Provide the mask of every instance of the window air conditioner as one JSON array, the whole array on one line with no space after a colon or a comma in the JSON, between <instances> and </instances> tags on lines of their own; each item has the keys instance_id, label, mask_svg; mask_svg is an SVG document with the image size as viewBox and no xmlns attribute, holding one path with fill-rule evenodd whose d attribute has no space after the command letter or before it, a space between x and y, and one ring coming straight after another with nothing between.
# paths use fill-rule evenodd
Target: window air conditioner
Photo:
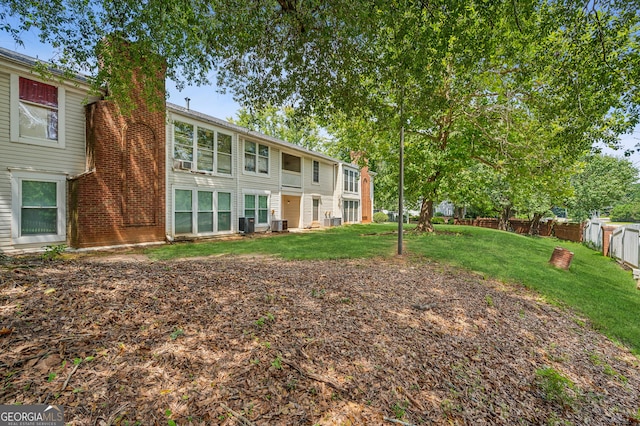
<instances>
[{"instance_id":1,"label":"window air conditioner","mask_svg":"<svg viewBox=\"0 0 640 426\"><path fill-rule=\"evenodd\" d=\"M183 170L191 170L192 168L192 161L184 160L180 160L179 163L179 168Z\"/></svg>"}]
</instances>

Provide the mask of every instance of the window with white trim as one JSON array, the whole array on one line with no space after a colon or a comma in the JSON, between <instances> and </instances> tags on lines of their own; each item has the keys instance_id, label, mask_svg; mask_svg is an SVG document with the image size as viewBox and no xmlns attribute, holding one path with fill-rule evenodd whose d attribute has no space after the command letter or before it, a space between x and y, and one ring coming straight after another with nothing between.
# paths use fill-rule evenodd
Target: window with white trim
<instances>
[{"instance_id":1,"label":"window with white trim","mask_svg":"<svg viewBox=\"0 0 640 426\"><path fill-rule=\"evenodd\" d=\"M213 173L214 171L220 174L230 175L232 172L232 136L209 128L179 121L174 121L174 131L173 135L174 143L174 159L191 162L192 166L192 170Z\"/></svg>"},{"instance_id":2,"label":"window with white trim","mask_svg":"<svg viewBox=\"0 0 640 426\"><path fill-rule=\"evenodd\" d=\"M232 174L232 139L231 135L226 134L218 132L217 135L217 169L218 173L225 174Z\"/></svg>"},{"instance_id":3,"label":"window with white trim","mask_svg":"<svg viewBox=\"0 0 640 426\"><path fill-rule=\"evenodd\" d=\"M178 160L193 161L193 150L194 126L189 124L175 121L174 124L174 158Z\"/></svg>"},{"instance_id":4,"label":"window with white trim","mask_svg":"<svg viewBox=\"0 0 640 426\"><path fill-rule=\"evenodd\" d=\"M319 183L320 173L320 165L318 161L314 160L313 159L312 170L312 182L315 183Z\"/></svg>"},{"instance_id":5,"label":"window with white trim","mask_svg":"<svg viewBox=\"0 0 640 426\"><path fill-rule=\"evenodd\" d=\"M176 234L186 234L194 232L193 225L193 190L186 190L176 189L174 203L175 225L174 229Z\"/></svg>"},{"instance_id":6,"label":"window with white trim","mask_svg":"<svg viewBox=\"0 0 640 426\"><path fill-rule=\"evenodd\" d=\"M174 228L175 234L209 234L231 230L231 193L227 192L198 189L175 189L174 194Z\"/></svg>"},{"instance_id":7,"label":"window with white trim","mask_svg":"<svg viewBox=\"0 0 640 426\"><path fill-rule=\"evenodd\" d=\"M204 128L198 127L197 132L197 170L213 172L214 168L214 131Z\"/></svg>"},{"instance_id":8,"label":"window with white trim","mask_svg":"<svg viewBox=\"0 0 640 426\"><path fill-rule=\"evenodd\" d=\"M64 111L65 93L64 88L40 82L16 75L11 75L11 137L13 141L52 147L65 148L64 132L65 115Z\"/></svg>"},{"instance_id":9,"label":"window with white trim","mask_svg":"<svg viewBox=\"0 0 640 426\"><path fill-rule=\"evenodd\" d=\"M343 173L343 177L344 191L348 192L359 193L359 172L345 168Z\"/></svg>"},{"instance_id":10,"label":"window with white trim","mask_svg":"<svg viewBox=\"0 0 640 426\"><path fill-rule=\"evenodd\" d=\"M26 172L13 172L12 177L12 236L16 244L46 242L58 242L66 240L66 176L60 175L41 174Z\"/></svg>"},{"instance_id":11,"label":"window with white trim","mask_svg":"<svg viewBox=\"0 0 640 426\"><path fill-rule=\"evenodd\" d=\"M268 204L268 195L250 194L245 194L244 199L244 216L248 218L254 218L256 224L269 224L268 215L269 211Z\"/></svg>"},{"instance_id":12,"label":"window with white trim","mask_svg":"<svg viewBox=\"0 0 640 426\"><path fill-rule=\"evenodd\" d=\"M218 206L218 231L231 231L231 194L224 192L218 192L217 196Z\"/></svg>"},{"instance_id":13,"label":"window with white trim","mask_svg":"<svg viewBox=\"0 0 640 426\"><path fill-rule=\"evenodd\" d=\"M198 209L197 218L197 233L210 233L214 232L214 194L210 191L197 191L197 198Z\"/></svg>"},{"instance_id":14,"label":"window with white trim","mask_svg":"<svg viewBox=\"0 0 640 426\"><path fill-rule=\"evenodd\" d=\"M244 141L244 168L245 172L257 173L266 175L269 174L269 146L250 141Z\"/></svg>"},{"instance_id":15,"label":"window with white trim","mask_svg":"<svg viewBox=\"0 0 640 426\"><path fill-rule=\"evenodd\" d=\"M343 222L347 223L350 222L357 222L359 218L359 202L352 200L343 200Z\"/></svg>"}]
</instances>

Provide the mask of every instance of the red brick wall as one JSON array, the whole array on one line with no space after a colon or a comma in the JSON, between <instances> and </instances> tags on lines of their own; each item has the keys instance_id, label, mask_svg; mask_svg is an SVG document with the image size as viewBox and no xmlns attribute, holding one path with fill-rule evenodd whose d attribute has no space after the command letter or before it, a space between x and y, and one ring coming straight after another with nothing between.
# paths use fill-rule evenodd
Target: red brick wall
<instances>
[{"instance_id":1,"label":"red brick wall","mask_svg":"<svg viewBox=\"0 0 640 426\"><path fill-rule=\"evenodd\" d=\"M605 256L610 256L609 249L610 251L610 238L613 232L617 227L615 226L603 226L602 229L602 235L603 239L602 244L602 254Z\"/></svg>"},{"instance_id":2,"label":"red brick wall","mask_svg":"<svg viewBox=\"0 0 640 426\"><path fill-rule=\"evenodd\" d=\"M371 177L368 171L368 167L366 166L361 169L360 173L360 177L361 201L362 223L371 223L372 221L373 208L370 193L371 195Z\"/></svg>"},{"instance_id":3,"label":"red brick wall","mask_svg":"<svg viewBox=\"0 0 640 426\"><path fill-rule=\"evenodd\" d=\"M86 109L87 123L87 151L88 167L95 170L71 181L69 197L70 224L69 229L70 243L74 248L165 241L165 111L150 111L138 96L137 107L127 116L122 115L117 105L111 101L101 101L88 105Z\"/></svg>"}]
</instances>

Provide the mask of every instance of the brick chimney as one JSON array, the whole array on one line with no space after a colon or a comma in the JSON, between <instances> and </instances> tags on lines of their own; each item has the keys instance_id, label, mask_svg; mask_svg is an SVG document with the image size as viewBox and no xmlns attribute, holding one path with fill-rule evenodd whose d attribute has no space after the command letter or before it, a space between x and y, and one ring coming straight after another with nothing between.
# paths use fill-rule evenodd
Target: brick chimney
<instances>
[{"instance_id":1,"label":"brick chimney","mask_svg":"<svg viewBox=\"0 0 640 426\"><path fill-rule=\"evenodd\" d=\"M150 108L144 97L145 89L140 73L133 70L134 89L130 92L134 107L123 112L117 102L110 100L101 100L86 106L86 150L87 172L70 180L69 188L69 205L70 217L69 228L70 244L77 248L165 241L165 140L165 109ZM159 94L164 100L164 86L165 74L163 70L158 72L157 78L161 79L163 93Z\"/></svg>"}]
</instances>

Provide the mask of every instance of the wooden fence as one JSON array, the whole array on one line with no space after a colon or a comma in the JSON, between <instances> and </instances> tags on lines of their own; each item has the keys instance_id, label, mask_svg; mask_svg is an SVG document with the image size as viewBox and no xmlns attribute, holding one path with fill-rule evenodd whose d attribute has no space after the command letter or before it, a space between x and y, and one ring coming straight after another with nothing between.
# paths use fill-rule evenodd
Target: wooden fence
<instances>
[{"instance_id":1,"label":"wooden fence","mask_svg":"<svg viewBox=\"0 0 640 426\"><path fill-rule=\"evenodd\" d=\"M583 234L583 223L559 223L550 221L540 223L539 236L554 236L559 239L577 242L582 242ZM468 219L456 220L456 224L481 227L494 229L498 229L499 220L494 218L478 218L476 219ZM514 232L521 234L528 234L532 221L513 218L509 220L509 228Z\"/></svg>"},{"instance_id":2,"label":"wooden fence","mask_svg":"<svg viewBox=\"0 0 640 426\"><path fill-rule=\"evenodd\" d=\"M559 239L576 242L582 242L606 256L614 258L633 268L640 269L640 224L623 226L613 226L598 220L590 220L583 223L566 223L546 222L540 223L540 236L554 236ZM456 224L497 229L499 220L494 218L479 218L471 219L455 220ZM510 219L509 224L511 230L516 233L525 234L529 232L531 222L526 220Z\"/></svg>"}]
</instances>

